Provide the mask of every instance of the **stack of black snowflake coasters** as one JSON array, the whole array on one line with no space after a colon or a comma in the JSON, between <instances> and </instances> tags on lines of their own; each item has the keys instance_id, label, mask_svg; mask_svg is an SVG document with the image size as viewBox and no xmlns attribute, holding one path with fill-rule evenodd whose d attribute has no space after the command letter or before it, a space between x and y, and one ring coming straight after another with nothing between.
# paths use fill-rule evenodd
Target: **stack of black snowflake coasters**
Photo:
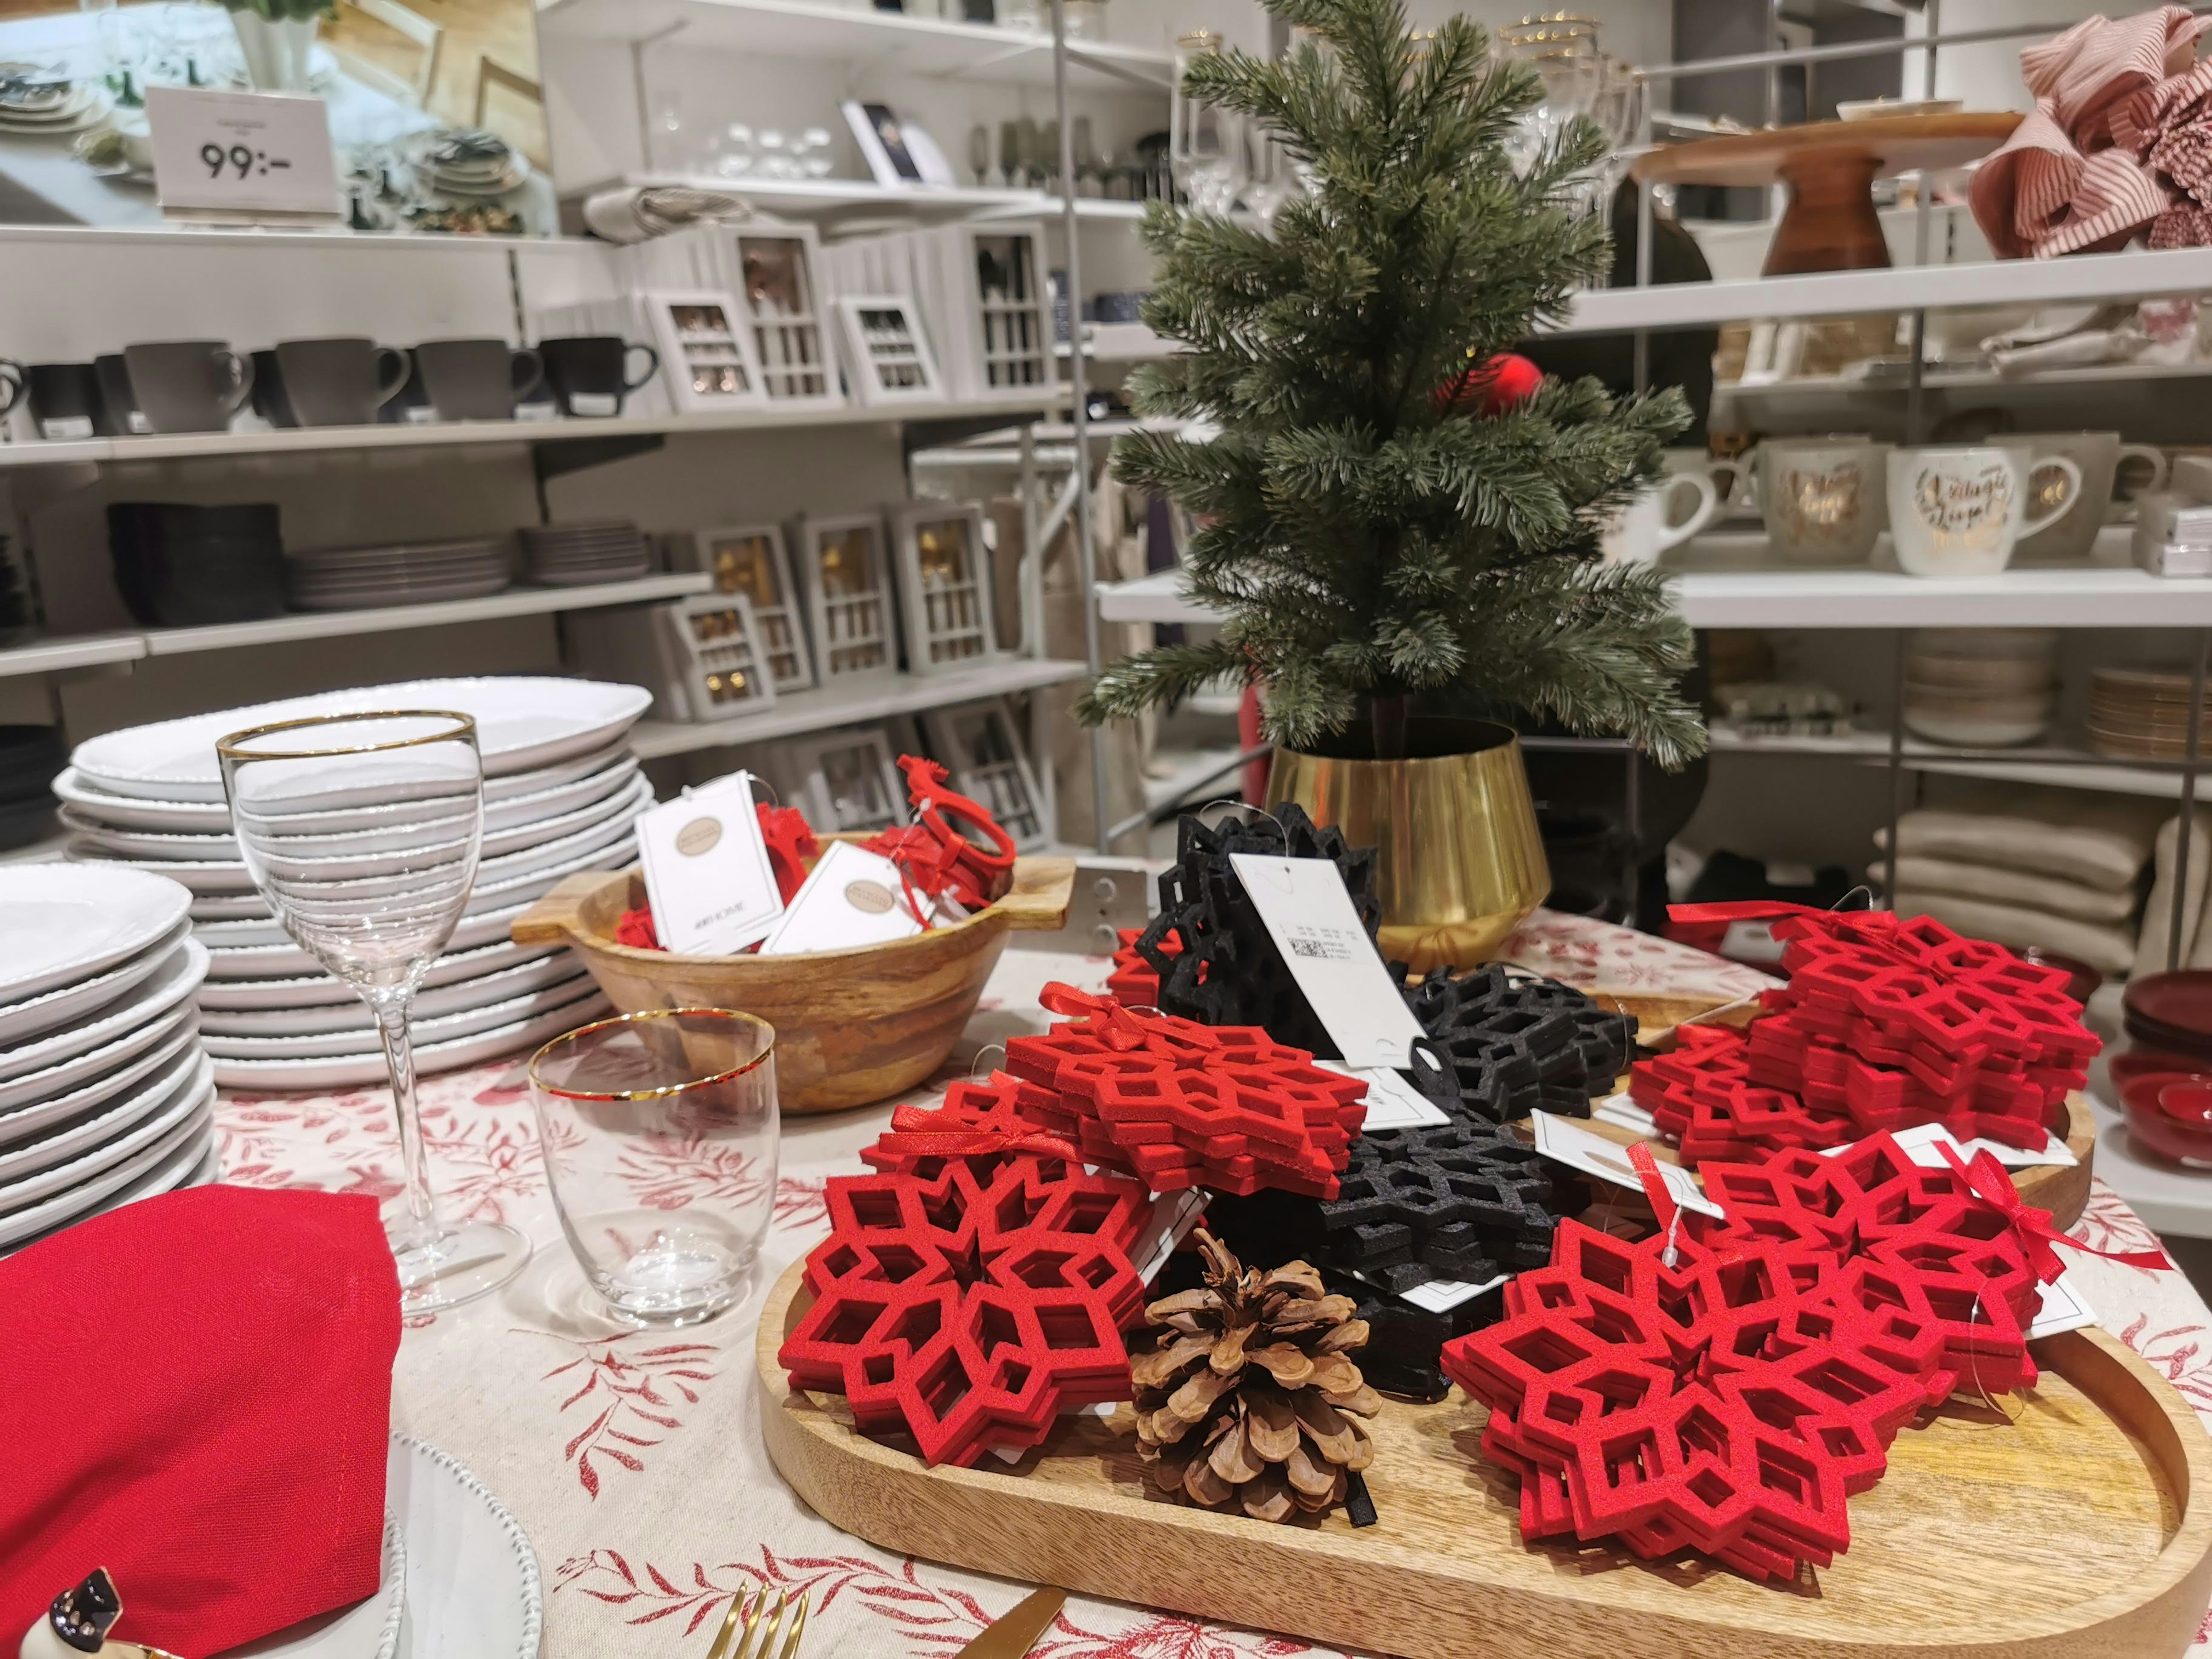
<instances>
[{"instance_id":1,"label":"stack of black snowflake coasters","mask_svg":"<svg viewBox=\"0 0 2212 1659\"><path fill-rule=\"evenodd\" d=\"M1207 827L1192 814L1180 819L1177 860L1159 878L1160 910L1134 942L1134 948L1159 978L1158 1006L1163 1012L1214 1025L1257 1025L1279 1041L1328 1059L1340 1053L1298 986L1230 861L1234 854L1328 860L1336 864L1370 942L1382 914L1376 888L1376 849L1350 848L1340 830L1318 828L1303 809L1286 802L1273 815ZM1172 954L1162 947L1171 934L1184 948Z\"/></svg>"},{"instance_id":2,"label":"stack of black snowflake coasters","mask_svg":"<svg viewBox=\"0 0 2212 1659\"><path fill-rule=\"evenodd\" d=\"M1632 1016L1606 1012L1579 990L1553 981L1514 975L1500 963L1455 978L1440 969L1406 992L1409 1005L1434 1048L1452 1072L1464 1109L1494 1121L1511 1121L1537 1109L1564 1115L1588 1117L1591 1097L1608 1092L1632 1058L1637 1022Z\"/></svg>"}]
</instances>

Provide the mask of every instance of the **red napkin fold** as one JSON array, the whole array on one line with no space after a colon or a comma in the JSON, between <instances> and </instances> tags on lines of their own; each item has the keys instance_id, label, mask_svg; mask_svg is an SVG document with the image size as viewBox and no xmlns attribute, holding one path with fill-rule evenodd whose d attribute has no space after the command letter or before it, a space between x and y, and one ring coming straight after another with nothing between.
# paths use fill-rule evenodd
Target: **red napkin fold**
<instances>
[{"instance_id":1,"label":"red napkin fold","mask_svg":"<svg viewBox=\"0 0 2212 1659\"><path fill-rule=\"evenodd\" d=\"M105 1565L117 1583L125 1611L114 1635L199 1659L369 1595L379 1584L392 1363L400 1334L398 1274L371 1197L214 1186L155 1197L88 1221L0 1262L0 1374L6 1376L11 1448L0 1476L0 1654L9 1654L56 1594Z\"/></svg>"}]
</instances>

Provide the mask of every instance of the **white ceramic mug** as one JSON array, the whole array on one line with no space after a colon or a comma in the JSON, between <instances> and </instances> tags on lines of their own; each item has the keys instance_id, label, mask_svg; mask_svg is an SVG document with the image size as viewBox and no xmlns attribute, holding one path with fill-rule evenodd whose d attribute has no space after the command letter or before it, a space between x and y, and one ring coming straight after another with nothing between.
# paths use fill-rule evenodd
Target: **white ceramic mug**
<instances>
[{"instance_id":1,"label":"white ceramic mug","mask_svg":"<svg viewBox=\"0 0 2212 1659\"><path fill-rule=\"evenodd\" d=\"M1891 529L1899 567L1909 574L1926 577L1992 576L2006 568L2021 538L2050 526L2065 514L2081 490L2081 470L2070 457L2055 456L2033 462L2020 450L1985 446L1899 450L1889 458L1887 492ZM2063 499L2033 518L2027 514L2031 470L2057 469L2069 483Z\"/></svg>"},{"instance_id":2,"label":"white ceramic mug","mask_svg":"<svg viewBox=\"0 0 2212 1659\"><path fill-rule=\"evenodd\" d=\"M1613 516L1602 534L1601 545L1606 562L1647 565L1705 528L1717 516L1721 507L1717 492L1711 478L1698 472L1674 472L1653 482ZM1686 489L1695 497L1695 504L1681 523L1671 522L1678 498Z\"/></svg>"},{"instance_id":3,"label":"white ceramic mug","mask_svg":"<svg viewBox=\"0 0 2212 1659\"><path fill-rule=\"evenodd\" d=\"M1805 565L1844 566L1866 564L1884 523L1884 459L1890 447L1862 434L1829 434L1825 436L1766 441L1747 460L1772 550L1782 562Z\"/></svg>"},{"instance_id":4,"label":"white ceramic mug","mask_svg":"<svg viewBox=\"0 0 2212 1659\"><path fill-rule=\"evenodd\" d=\"M2051 460L2069 457L2080 469L2081 480L2057 520L2039 533L2022 535L2016 554L2019 562L2086 564L2092 562L2099 532L2137 496L2163 489L2168 474L2168 457L2154 445L2124 442L2117 430L2019 434L1994 440L2001 447L2024 452L2032 460L2027 508L2032 512L2045 510L2057 499ZM2121 466L2131 461L2148 463L2150 477L2123 499L2118 495Z\"/></svg>"}]
</instances>

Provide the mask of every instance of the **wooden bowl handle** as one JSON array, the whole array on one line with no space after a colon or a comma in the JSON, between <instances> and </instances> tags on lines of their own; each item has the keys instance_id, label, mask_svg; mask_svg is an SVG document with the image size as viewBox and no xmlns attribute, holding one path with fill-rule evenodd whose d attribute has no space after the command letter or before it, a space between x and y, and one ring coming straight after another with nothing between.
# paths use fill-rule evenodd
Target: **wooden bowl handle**
<instances>
[{"instance_id":1,"label":"wooden bowl handle","mask_svg":"<svg viewBox=\"0 0 2212 1659\"><path fill-rule=\"evenodd\" d=\"M1048 856L1022 856L1014 862L1012 889L992 907L1006 915L1011 929L1028 931L1057 931L1063 927L1072 898L1077 865L1073 858Z\"/></svg>"},{"instance_id":2,"label":"wooden bowl handle","mask_svg":"<svg viewBox=\"0 0 2212 1659\"><path fill-rule=\"evenodd\" d=\"M581 910L582 903L608 881L606 871L591 870L570 874L511 924L511 938L520 945L569 944L588 937Z\"/></svg>"}]
</instances>

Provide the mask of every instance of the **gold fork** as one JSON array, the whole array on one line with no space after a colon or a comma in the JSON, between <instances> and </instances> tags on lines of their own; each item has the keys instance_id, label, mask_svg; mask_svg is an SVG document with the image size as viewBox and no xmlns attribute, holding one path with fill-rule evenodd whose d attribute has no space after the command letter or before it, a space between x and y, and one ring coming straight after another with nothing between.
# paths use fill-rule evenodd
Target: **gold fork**
<instances>
[{"instance_id":1,"label":"gold fork","mask_svg":"<svg viewBox=\"0 0 2212 1659\"><path fill-rule=\"evenodd\" d=\"M779 1591L772 1608L769 1606L764 1585L749 1597L742 1591L734 1597L706 1659L795 1659L807 1619L810 1595L803 1593L795 1604L790 1602L787 1592ZM742 1633L733 1649L730 1646L732 1637L742 1623ZM756 1647L755 1637L763 1638Z\"/></svg>"}]
</instances>

